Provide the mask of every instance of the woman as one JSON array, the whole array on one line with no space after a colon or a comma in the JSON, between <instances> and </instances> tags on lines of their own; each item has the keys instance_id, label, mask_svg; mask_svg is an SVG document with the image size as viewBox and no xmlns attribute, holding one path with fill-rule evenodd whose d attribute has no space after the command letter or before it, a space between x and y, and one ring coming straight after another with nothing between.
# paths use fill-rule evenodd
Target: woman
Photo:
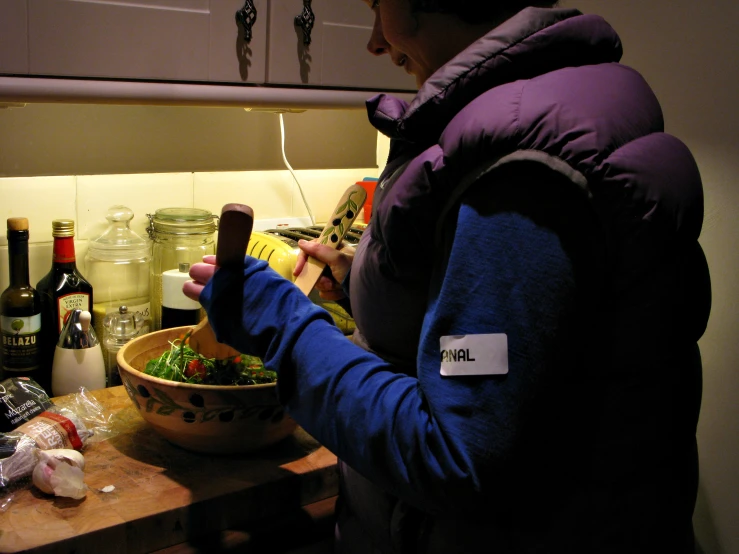
<instances>
[{"instance_id":1,"label":"woman","mask_svg":"<svg viewBox=\"0 0 739 554\"><path fill-rule=\"evenodd\" d=\"M304 253L328 262L333 274L316 285L325 298L347 295L358 328L351 343L332 325L331 318L260 261L247 257L243 272L215 271L211 258L193 267L186 294L200 299L220 340L264 359L266 365L279 372L279 395L295 420L341 459L341 494L338 506L337 551L349 553L516 553L693 552L692 517L697 481L696 426L700 404L701 365L697 342L705 328L711 301L708 271L698 243L703 207L700 175L684 144L663 132L662 112L653 93L638 73L618 63L622 49L616 32L600 17L552 7L553 2L445 0L366 0L376 16L368 50L388 57L418 79L419 91L410 104L382 94L368 101L369 120L391 139L390 155L374 197L373 218L353 257L312 243L300 243Z\"/></svg>"}]
</instances>

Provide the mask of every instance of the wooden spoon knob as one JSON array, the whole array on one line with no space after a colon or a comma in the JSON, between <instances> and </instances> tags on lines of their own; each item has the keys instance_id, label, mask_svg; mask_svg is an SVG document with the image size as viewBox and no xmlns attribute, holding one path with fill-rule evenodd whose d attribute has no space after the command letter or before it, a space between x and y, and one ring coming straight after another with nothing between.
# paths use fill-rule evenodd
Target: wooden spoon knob
<instances>
[{"instance_id":1,"label":"wooden spoon knob","mask_svg":"<svg viewBox=\"0 0 739 554\"><path fill-rule=\"evenodd\" d=\"M253 211L248 205L231 203L224 206L220 217L216 255L216 266L226 268L237 269L243 266L244 258L253 227ZM189 335L189 346L201 355L207 358L223 359L240 355L238 351L227 345L217 341L213 330L206 317L195 326Z\"/></svg>"}]
</instances>

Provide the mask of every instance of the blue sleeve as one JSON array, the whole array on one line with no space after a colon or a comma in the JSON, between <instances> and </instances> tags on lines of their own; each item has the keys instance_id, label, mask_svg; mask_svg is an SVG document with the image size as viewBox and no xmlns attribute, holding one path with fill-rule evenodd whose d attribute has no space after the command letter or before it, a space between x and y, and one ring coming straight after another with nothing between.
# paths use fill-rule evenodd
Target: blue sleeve
<instances>
[{"instance_id":1,"label":"blue sleeve","mask_svg":"<svg viewBox=\"0 0 739 554\"><path fill-rule=\"evenodd\" d=\"M429 302L418 352L418 377L400 374L382 360L351 343L333 324L330 317L263 262L247 257L243 275L220 269L205 289L201 299L218 338L244 352L261 356L268 367L279 372L279 394L294 418L308 432L357 471L407 501L430 511L448 512L463 509L482 491L494 491L506 478L505 467L542 375L552 368L552 351L565 323L575 292L572 264L556 232L515 211L490 210L491 198L480 186L468 194L459 211L448 262ZM504 376L453 378L440 376L439 341L443 335L506 333L509 347L509 373Z\"/></svg>"}]
</instances>

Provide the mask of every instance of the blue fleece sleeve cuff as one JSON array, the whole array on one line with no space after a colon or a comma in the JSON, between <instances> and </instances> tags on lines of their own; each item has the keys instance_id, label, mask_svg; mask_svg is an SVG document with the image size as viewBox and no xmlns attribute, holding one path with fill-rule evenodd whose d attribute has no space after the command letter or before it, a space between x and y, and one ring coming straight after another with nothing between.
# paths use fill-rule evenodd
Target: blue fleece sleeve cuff
<instances>
[{"instance_id":1,"label":"blue fleece sleeve cuff","mask_svg":"<svg viewBox=\"0 0 739 554\"><path fill-rule=\"evenodd\" d=\"M290 356L295 343L306 326L315 321L322 321L340 334L329 314L310 300L290 281L277 274L265 261L245 256L243 271L238 271L219 268L203 290L200 299L218 340L244 353L260 357L268 368L279 372L284 367L290 365Z\"/></svg>"}]
</instances>

